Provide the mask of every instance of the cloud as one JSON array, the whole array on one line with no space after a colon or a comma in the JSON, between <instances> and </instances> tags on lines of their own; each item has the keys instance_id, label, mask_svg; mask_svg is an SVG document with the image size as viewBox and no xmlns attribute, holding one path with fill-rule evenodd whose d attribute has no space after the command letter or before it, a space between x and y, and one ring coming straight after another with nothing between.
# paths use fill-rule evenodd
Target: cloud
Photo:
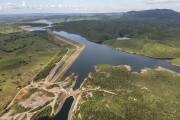
<instances>
[{"instance_id":1,"label":"cloud","mask_svg":"<svg viewBox=\"0 0 180 120\"><path fill-rule=\"evenodd\" d=\"M146 0L146 2L144 3L149 4L165 4L172 3L176 3L180 2L180 0Z\"/></svg>"},{"instance_id":2,"label":"cloud","mask_svg":"<svg viewBox=\"0 0 180 120\"><path fill-rule=\"evenodd\" d=\"M35 4L31 5L29 4L24 0L23 0L21 4L17 5L19 4L13 4L12 2L8 2L5 4L0 4L0 11L11 10L18 10L20 9L25 10L29 10L27 9L31 10L46 9L61 9L65 7L66 6L64 6L61 4L53 5L55 4L45 5L39 5ZM70 9L70 7L74 8L74 6L68 6Z\"/></svg>"},{"instance_id":3,"label":"cloud","mask_svg":"<svg viewBox=\"0 0 180 120\"><path fill-rule=\"evenodd\" d=\"M26 7L25 8L27 7L26 1L22 1L22 7Z\"/></svg>"},{"instance_id":4,"label":"cloud","mask_svg":"<svg viewBox=\"0 0 180 120\"><path fill-rule=\"evenodd\" d=\"M72 5L60 4L61 3L57 4L42 5L36 4L29 4L24 0L20 3L22 4L14 4L11 2L5 3L7 4L0 4L0 11L7 11L11 10L9 11L20 10L30 10L28 11L33 10L33 11L37 10L35 11L42 10L46 11L50 10L48 11L54 10L62 12L69 12L67 11L76 12L92 12L90 11L95 12L99 12L108 11L109 9L105 7L81 7L75 4Z\"/></svg>"}]
</instances>

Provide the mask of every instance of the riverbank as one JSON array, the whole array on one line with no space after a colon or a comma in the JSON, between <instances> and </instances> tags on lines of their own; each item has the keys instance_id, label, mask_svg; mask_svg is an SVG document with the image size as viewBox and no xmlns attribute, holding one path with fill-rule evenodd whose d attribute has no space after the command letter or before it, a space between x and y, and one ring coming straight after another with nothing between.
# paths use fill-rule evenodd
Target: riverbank
<instances>
[{"instance_id":1,"label":"riverbank","mask_svg":"<svg viewBox=\"0 0 180 120\"><path fill-rule=\"evenodd\" d=\"M27 86L26 86L19 91L14 98L3 112L1 118L3 119L10 118L14 119L19 118L31 119L32 118L36 119L38 115L39 116L38 118L44 117L42 116L46 111L43 110L48 110L47 115L50 116L57 114L59 112L58 108L63 106L65 100L69 95L72 90L74 80L76 77L74 74L62 79L62 77L68 69L81 53L84 49L85 47L86 46L79 43L73 41L64 37L57 35L49 31L48 34L54 36L54 40L56 41L60 41L73 46L75 47L75 51L74 51L70 53L68 51L62 59L65 61L63 65L59 66L58 67L58 63L63 63L61 59L56 65L49 73L46 78L40 81L32 82ZM32 107L31 105L31 103L35 104ZM23 106L21 103L24 101ZM56 81L59 79L62 81ZM31 106L27 108L26 110L27 106ZM41 101L41 103L39 102L37 101ZM57 68L60 67L59 69Z\"/></svg>"},{"instance_id":2,"label":"riverbank","mask_svg":"<svg viewBox=\"0 0 180 120\"><path fill-rule=\"evenodd\" d=\"M104 45L113 49L120 51L126 52L131 54L135 54L148 57L157 59L166 60L177 67L179 67L180 66L180 62L178 61L176 61L176 65L174 61L174 60L180 57L180 49L177 47L173 47L167 44L167 45L164 43L159 43L155 41L149 40L142 40L135 39L133 40L120 41L116 40L110 40L103 42Z\"/></svg>"},{"instance_id":3,"label":"riverbank","mask_svg":"<svg viewBox=\"0 0 180 120\"><path fill-rule=\"evenodd\" d=\"M155 57L143 54L136 52L134 52L126 50L119 48L115 48L111 46L105 45L105 46L115 50L124 52L137 55L141 56L145 56L150 58L163 60L167 60L176 59L173 57Z\"/></svg>"},{"instance_id":4,"label":"riverbank","mask_svg":"<svg viewBox=\"0 0 180 120\"><path fill-rule=\"evenodd\" d=\"M168 61L173 64L172 65L179 67L180 67L180 58L177 58L172 60Z\"/></svg>"},{"instance_id":5,"label":"riverbank","mask_svg":"<svg viewBox=\"0 0 180 120\"><path fill-rule=\"evenodd\" d=\"M0 46L1 49L0 54L0 87L1 85L0 92L0 111L4 110L4 107L11 101L21 88L25 87L26 86L31 83L32 79L41 71L52 61L57 57L55 56L62 56L67 52L63 51L63 50L68 48L69 46L63 44L62 43L60 48L58 45L52 43L49 39L51 39L51 35L50 37L45 31L41 32L42 36L40 35L40 31L34 32L28 32L20 31L17 27L18 31L12 30L15 32L10 34L9 33L3 34L1 34L0 38L0 42L2 43Z\"/></svg>"},{"instance_id":6,"label":"riverbank","mask_svg":"<svg viewBox=\"0 0 180 120\"><path fill-rule=\"evenodd\" d=\"M85 45L83 44L81 44L72 40L56 34L52 32L49 31L48 33L54 36L56 40L61 41L62 41L71 45L75 47L75 51L72 55L67 58L65 62L61 68L53 78L52 81L56 81L59 77L62 77L73 63L78 57L84 49L85 47Z\"/></svg>"},{"instance_id":7,"label":"riverbank","mask_svg":"<svg viewBox=\"0 0 180 120\"><path fill-rule=\"evenodd\" d=\"M143 69L144 68L148 66L150 62L151 64L153 67L154 68L162 65L157 65L160 63L158 62L162 62L166 63L166 61L161 60L151 59L151 58L138 55L136 55L128 54L125 52L118 52L108 48L99 44L94 43L90 42L83 38L79 36L75 35L64 32L59 32L59 34L66 36L69 34L69 36L68 37L76 41L86 44L87 48L89 51L90 52L83 53L76 63L76 67L77 69L72 68L70 69L73 69L69 71L75 71L77 70L80 75L80 76L78 79L79 81L84 81L84 77L81 76L82 74L86 74L82 71L85 70L89 72L88 73L93 71L94 70L88 67L88 70L84 68L86 68L86 66L90 66L88 64L90 63L92 67L98 64L101 64L97 61L101 60L101 62L109 64L114 64L110 61L118 59L120 61L127 61L132 60L134 59L129 59L129 57L132 58L135 56L135 58L136 62L133 61L131 62L137 66L139 66L143 65L143 62L141 61L145 61L146 65L140 68L144 71L138 70L134 70L134 65L133 67L130 61L129 63L123 62L119 62L115 64L126 64L131 66L131 67L132 68L128 67L129 71L131 68L133 71L145 73L146 69ZM68 119L71 119L74 113L75 112L73 112L75 108L73 107L80 103L80 100L77 100L77 94L86 93L86 92L90 94L91 96L91 91L95 91L91 89L90 90L90 91L82 90L78 86L77 93L76 90L72 92L73 93L69 96L74 96L74 101L70 110L69 109L69 114ZM92 57L92 58L96 58L97 63L96 61L94 64L94 60L90 59L90 57L87 61L87 55ZM96 89L95 90L100 91L104 91L107 93L111 93L111 91L103 90L104 89L100 90ZM81 61L81 59L86 60L86 62L87 63L83 64L83 61ZM128 55L128 58L128 59L123 60L124 57L127 57L126 55ZM120 53L122 56L118 58L117 57ZM84 69L83 70L78 69L80 67ZM105 74L106 77L110 76L107 74ZM80 86L85 83L86 82L82 82L82 83ZM107 57L103 58L107 55L109 56ZM95 54L92 55L92 53L96 53ZM113 58L114 59L109 59L109 58ZM138 59L138 58L142 58L143 59ZM109 51L111 51L110 53L109 55ZM114 55L113 57L110 55ZM152 64L151 62L148 61L152 61ZM77 113L76 116L78 116ZM75 36L74 38L72 37ZM102 49L97 49L100 48ZM171 66L169 63L168 64ZM94 57L91 56L93 56L94 55ZM156 64L157 62L158 64ZM127 66L125 67L127 68ZM66 106L65 104L64 106ZM96 54L97 53L99 54ZM178 69L177 70L178 72ZM82 79L83 77L83 80ZM79 93L78 91L79 90Z\"/></svg>"},{"instance_id":8,"label":"riverbank","mask_svg":"<svg viewBox=\"0 0 180 120\"><path fill-rule=\"evenodd\" d=\"M81 100L78 100L78 103L74 103L77 109L71 115L74 120L79 119L98 119L102 120L119 119L130 119L134 118L143 119L157 119L162 118L166 120L167 116L171 119L175 119L179 117L179 113L177 110L179 101L177 97L175 97L179 95L179 90L180 78L180 74L164 68L160 68L152 69L148 68L141 71L141 73L133 72L129 71L126 66L120 66L102 65L98 65L95 72L90 73L90 74L86 81L83 85L82 95ZM94 91L92 90L98 88ZM175 110L176 112L172 111ZM156 114L156 116L153 115Z\"/></svg>"},{"instance_id":9,"label":"riverbank","mask_svg":"<svg viewBox=\"0 0 180 120\"><path fill-rule=\"evenodd\" d=\"M99 44L94 43L90 42L86 39L78 35L72 34L65 32L56 32L56 33L69 38L80 43L84 43L86 45L86 49L77 60L74 64L68 71L68 73L76 72L78 75L77 84L75 85L76 89L79 88L80 84L83 82L84 78L86 78L88 74L89 73L93 71L93 66L95 66L102 63L105 64L122 65L127 64L125 65L129 65L132 67L132 71L140 72L142 68L148 68L146 67L154 68L158 66L162 66L173 70L175 71L179 71L179 69L175 67L163 60L152 59L147 57L136 55L130 54L123 52L119 52L108 48ZM73 92L75 93L73 94L72 92L67 96L75 96L75 94L79 93L78 90ZM105 76L108 76L106 73ZM63 115L63 117L65 116L67 115ZM66 105L63 106L66 107ZM110 93L112 92L107 92Z\"/></svg>"}]
</instances>

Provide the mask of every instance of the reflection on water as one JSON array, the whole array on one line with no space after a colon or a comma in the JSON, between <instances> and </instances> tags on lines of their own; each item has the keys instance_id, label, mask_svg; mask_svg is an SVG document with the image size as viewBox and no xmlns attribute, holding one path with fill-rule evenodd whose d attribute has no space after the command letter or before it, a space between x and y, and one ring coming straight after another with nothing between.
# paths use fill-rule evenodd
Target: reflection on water
<instances>
[{"instance_id":1,"label":"reflection on water","mask_svg":"<svg viewBox=\"0 0 180 120\"><path fill-rule=\"evenodd\" d=\"M84 44L86 45L86 47L79 57L77 59L69 69L67 72L67 74L74 72L78 73L79 76L75 85L74 89L78 89L81 84L87 75L93 70L95 65L102 64L121 65L129 65L132 67L132 71L136 71L139 72L144 68L155 68L159 66L170 69L177 72L180 72L180 68L174 66L165 60L155 59L143 56L133 54L125 53L127 52L118 51L114 50L103 45L97 44L89 41L82 37L78 35L72 34L70 34L66 32L55 32L55 33L71 39Z\"/></svg>"},{"instance_id":2,"label":"reflection on water","mask_svg":"<svg viewBox=\"0 0 180 120\"><path fill-rule=\"evenodd\" d=\"M32 29L35 31L40 31L38 30L43 31L47 29L47 28L52 27L53 22L52 22L45 20L40 20L36 22L43 23L44 23L48 25L49 26L39 27L33 27L32 25Z\"/></svg>"},{"instance_id":3,"label":"reflection on water","mask_svg":"<svg viewBox=\"0 0 180 120\"><path fill-rule=\"evenodd\" d=\"M68 97L70 98L67 98L62 108L58 114L57 114L53 120L67 120L68 118L68 114L72 104L74 100L74 98L72 97Z\"/></svg>"},{"instance_id":4,"label":"reflection on water","mask_svg":"<svg viewBox=\"0 0 180 120\"><path fill-rule=\"evenodd\" d=\"M102 64L121 65L129 65L132 67L132 71L136 71L139 72L144 68L155 68L159 66L161 66L177 72L180 72L180 68L174 66L169 63L165 60L155 59L143 56L133 54L125 53L127 52L117 51L102 45L91 42L80 36L79 35L71 34L62 31L60 32L53 32L55 33L71 39L84 44L86 45L86 47L79 57L76 60L68 70L66 74L69 74L73 72L78 73L79 76L78 76L74 89L78 89L82 83L89 73L89 72L93 71L95 65ZM67 120L69 111L74 99L73 97L69 97L65 102L60 112L55 116L55 120ZM45 27L33 27L34 30L44 30L44 29L52 26L52 23L48 21L44 20L41 22L49 24Z\"/></svg>"}]
</instances>

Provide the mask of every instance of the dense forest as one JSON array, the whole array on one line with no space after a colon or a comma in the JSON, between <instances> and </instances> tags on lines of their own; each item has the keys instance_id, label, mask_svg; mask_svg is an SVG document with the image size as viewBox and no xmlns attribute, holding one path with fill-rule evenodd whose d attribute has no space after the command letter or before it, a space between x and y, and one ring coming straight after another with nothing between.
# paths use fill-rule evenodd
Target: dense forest
<instances>
[{"instance_id":1,"label":"dense forest","mask_svg":"<svg viewBox=\"0 0 180 120\"><path fill-rule=\"evenodd\" d=\"M126 18L130 19L128 18L139 19L153 19L151 18L156 19L180 19L180 13L170 9L155 9L153 10L136 11L130 11L126 13L123 14L122 17L128 19Z\"/></svg>"},{"instance_id":2,"label":"dense forest","mask_svg":"<svg viewBox=\"0 0 180 120\"><path fill-rule=\"evenodd\" d=\"M62 30L73 33L79 34L94 42L101 43L106 40L112 39L116 39L118 37L140 38L146 38L146 36L150 39L162 40L170 38L175 38L180 37L180 28L180 20L173 19L169 20L127 20L119 19L117 20L106 20L98 21L100 20L83 21L71 22L67 22L59 24L54 24L56 25L51 28L54 30Z\"/></svg>"},{"instance_id":3,"label":"dense forest","mask_svg":"<svg viewBox=\"0 0 180 120\"><path fill-rule=\"evenodd\" d=\"M177 58L171 61L175 66L180 66L179 57L180 59L180 47L179 49L180 43L180 18L179 20L180 13L171 10L163 9L161 10L157 10L137 11L133 11L125 13L122 15L113 14L112 16L107 19L101 20L93 20L75 21L60 23L55 23L51 29L58 31L66 31L72 33L78 34L86 38L91 41L102 44L104 44L110 47L132 53L135 53L156 58ZM127 37L131 40L124 41L116 39L120 37Z\"/></svg>"}]
</instances>

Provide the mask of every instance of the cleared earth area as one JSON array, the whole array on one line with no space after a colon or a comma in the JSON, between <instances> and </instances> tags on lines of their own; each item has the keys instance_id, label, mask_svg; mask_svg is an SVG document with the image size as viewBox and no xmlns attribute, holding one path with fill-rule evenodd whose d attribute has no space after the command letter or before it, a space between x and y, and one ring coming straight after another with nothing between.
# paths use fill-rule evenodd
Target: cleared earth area
<instances>
[{"instance_id":1,"label":"cleared earth area","mask_svg":"<svg viewBox=\"0 0 180 120\"><path fill-rule=\"evenodd\" d=\"M1 85L0 92L0 111L2 111L7 104L11 101L14 96L19 90L20 89L30 83L35 76L50 63L55 59L60 59L65 55L68 48L74 48L63 42L59 41L60 42L56 43L53 41L53 37L45 32L27 32L17 29L17 32L16 29L12 26L13 27L8 26L9 27L2 31L1 30L0 41L0 87Z\"/></svg>"},{"instance_id":2,"label":"cleared earth area","mask_svg":"<svg viewBox=\"0 0 180 120\"><path fill-rule=\"evenodd\" d=\"M76 74L73 73L68 76L64 77L63 76L66 71L77 58L84 48L84 46L69 39L54 34L50 32L43 31L33 32L29 32L21 31L23 32L11 33L3 34L3 37L1 37L1 42L5 46L1 45L1 54L2 54L0 62L1 66L0 70L2 78L0 95L1 101L1 107L0 105L1 114L0 119L5 120L13 119L20 120L36 120L45 117L51 118L53 116L60 110L66 98L69 97L70 92L73 91L72 88L76 79ZM19 60L12 61L16 59ZM6 102L3 101L6 100Z\"/></svg>"}]
</instances>

